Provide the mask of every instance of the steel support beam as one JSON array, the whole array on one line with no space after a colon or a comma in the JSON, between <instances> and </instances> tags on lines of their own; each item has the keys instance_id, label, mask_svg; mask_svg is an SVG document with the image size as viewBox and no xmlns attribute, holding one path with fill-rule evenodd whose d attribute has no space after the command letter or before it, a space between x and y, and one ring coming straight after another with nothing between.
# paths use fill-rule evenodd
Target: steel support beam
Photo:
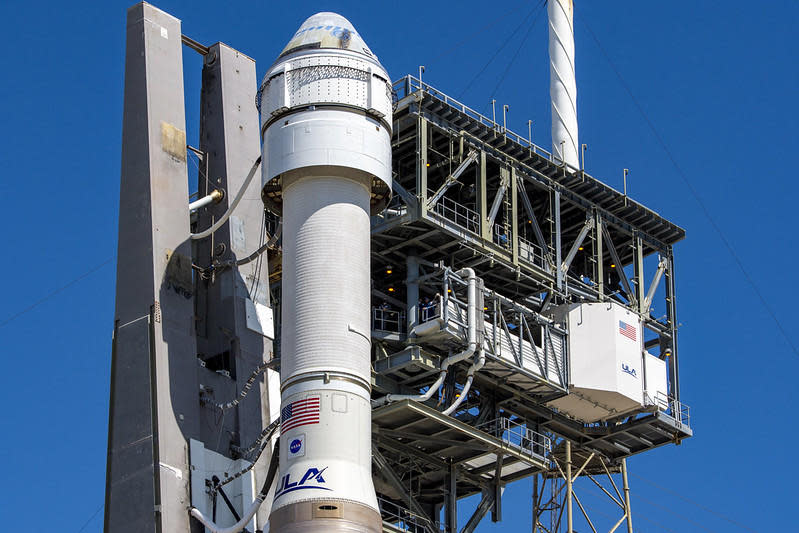
<instances>
[{"instance_id":1,"label":"steel support beam","mask_svg":"<svg viewBox=\"0 0 799 533\"><path fill-rule=\"evenodd\" d=\"M462 161L451 175L446 178L444 182L427 202L427 208L431 210L451 186L458 182L458 179L468 166L476 160L479 154L478 154L477 150L471 149L466 159Z\"/></svg>"},{"instance_id":2,"label":"steel support beam","mask_svg":"<svg viewBox=\"0 0 799 533\"><path fill-rule=\"evenodd\" d=\"M620 277L622 283L627 294L627 297L633 305L636 303L636 296L632 289L629 281L625 272L617 251L606 225L603 225L602 229L604 237L607 242L607 247L616 266L616 270Z\"/></svg>"},{"instance_id":3,"label":"steel support beam","mask_svg":"<svg viewBox=\"0 0 799 533\"><path fill-rule=\"evenodd\" d=\"M510 234L512 248L511 248L513 264L518 266L519 262L519 241L518 214L519 210L518 205L518 194L517 177L515 168L511 167L510 170L510 197L511 209Z\"/></svg>"},{"instance_id":4,"label":"steel support beam","mask_svg":"<svg viewBox=\"0 0 799 533\"><path fill-rule=\"evenodd\" d=\"M476 178L476 188L477 200L476 204L480 226L480 236L488 242L492 241L491 227L487 217L488 210L487 189L487 156L485 152L481 150L479 160L479 166Z\"/></svg>"},{"instance_id":5,"label":"steel support beam","mask_svg":"<svg viewBox=\"0 0 799 533\"><path fill-rule=\"evenodd\" d=\"M412 512L424 518L431 523L433 522L425 510L410 493L406 490L405 486L400 478L394 471L389 463L379 450L376 445L372 444L372 460L379 471L386 480L401 496L403 502L407 502ZM432 531L429 527L425 526L425 531Z\"/></svg>"},{"instance_id":6,"label":"steel support beam","mask_svg":"<svg viewBox=\"0 0 799 533\"><path fill-rule=\"evenodd\" d=\"M446 514L446 529L447 533L457 533L457 468L451 461L448 468L447 482L448 486L447 491Z\"/></svg>"},{"instance_id":7,"label":"steel support beam","mask_svg":"<svg viewBox=\"0 0 799 533\"><path fill-rule=\"evenodd\" d=\"M528 216L537 242L542 249L545 255L549 256L549 246L544 237L530 200L526 192L523 179L519 179L517 175L517 186L519 190L519 196L521 197L523 205Z\"/></svg>"},{"instance_id":8,"label":"steel support beam","mask_svg":"<svg viewBox=\"0 0 799 533\"><path fill-rule=\"evenodd\" d=\"M630 492L628 480L626 458L624 458L621 463L622 473L625 508L627 531L629 533L633 533L633 528L631 514L631 509Z\"/></svg>"},{"instance_id":9,"label":"steel support beam","mask_svg":"<svg viewBox=\"0 0 799 533\"><path fill-rule=\"evenodd\" d=\"M504 200L505 194L509 186L509 170L505 167L500 168L500 186L493 201L492 205L489 211L487 219L490 226L493 226L495 220L499 210Z\"/></svg>"},{"instance_id":10,"label":"steel support beam","mask_svg":"<svg viewBox=\"0 0 799 533\"><path fill-rule=\"evenodd\" d=\"M481 499L476 509L467 522L465 526L461 529L461 533L473 533L485 515L492 507L494 503L495 495L494 491L483 491Z\"/></svg>"},{"instance_id":11,"label":"steel support beam","mask_svg":"<svg viewBox=\"0 0 799 533\"><path fill-rule=\"evenodd\" d=\"M594 225L595 243L594 257L596 264L596 278L598 298L600 302L604 300L604 254L603 231L603 224L602 215L597 211L595 211L595 221Z\"/></svg>"},{"instance_id":12,"label":"steel support beam","mask_svg":"<svg viewBox=\"0 0 799 533\"><path fill-rule=\"evenodd\" d=\"M561 249L562 238L561 229L561 194L559 189L556 189L553 194L553 205L554 227L555 263L557 268L556 277L556 283L558 290L562 290L564 277L563 272L560 266L562 264Z\"/></svg>"},{"instance_id":13,"label":"steel support beam","mask_svg":"<svg viewBox=\"0 0 799 533\"><path fill-rule=\"evenodd\" d=\"M563 275L567 274L571 263L582 245L588 233L594 227L594 220L590 216L586 220L582 228L564 260L562 265L560 265Z\"/></svg>"},{"instance_id":14,"label":"steel support beam","mask_svg":"<svg viewBox=\"0 0 799 533\"><path fill-rule=\"evenodd\" d=\"M644 314L645 286L644 261L643 263L644 249L643 241L638 232L635 232L634 237L634 266L636 290L636 301L639 313Z\"/></svg>"},{"instance_id":15,"label":"steel support beam","mask_svg":"<svg viewBox=\"0 0 799 533\"><path fill-rule=\"evenodd\" d=\"M571 442L567 439L565 443L566 459L566 470L565 474L567 487L566 488L566 502L567 524L567 533L573 533L573 490Z\"/></svg>"},{"instance_id":16,"label":"steel support beam","mask_svg":"<svg viewBox=\"0 0 799 533\"><path fill-rule=\"evenodd\" d=\"M642 308L642 314L646 315L651 307L654 295L660 283L661 279L667 268L667 262L661 256L657 270L654 275L652 281L646 294Z\"/></svg>"}]
</instances>

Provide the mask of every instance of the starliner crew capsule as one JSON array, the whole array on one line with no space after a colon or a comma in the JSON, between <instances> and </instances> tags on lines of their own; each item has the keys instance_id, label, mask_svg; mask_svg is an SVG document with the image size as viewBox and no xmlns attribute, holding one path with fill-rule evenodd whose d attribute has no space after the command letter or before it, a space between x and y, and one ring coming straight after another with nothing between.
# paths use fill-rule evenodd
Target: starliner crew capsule
<instances>
[{"instance_id":1,"label":"starliner crew capsule","mask_svg":"<svg viewBox=\"0 0 799 533\"><path fill-rule=\"evenodd\" d=\"M261 88L262 182L264 204L282 215L283 237L280 464L270 517L270 532L381 532L382 526L371 475L370 342L370 215L384 209L391 193L391 153L392 93L388 74L348 20L334 13L319 13L306 20L265 75Z\"/></svg>"}]
</instances>

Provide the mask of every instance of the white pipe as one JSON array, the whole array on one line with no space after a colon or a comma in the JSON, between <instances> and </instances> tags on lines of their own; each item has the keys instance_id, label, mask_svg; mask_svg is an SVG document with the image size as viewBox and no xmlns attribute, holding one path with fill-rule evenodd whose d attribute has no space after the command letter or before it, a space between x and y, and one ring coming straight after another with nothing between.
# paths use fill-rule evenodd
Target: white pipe
<instances>
[{"instance_id":1,"label":"white pipe","mask_svg":"<svg viewBox=\"0 0 799 533\"><path fill-rule=\"evenodd\" d=\"M261 163L261 157L260 155L254 163L235 198L223 216L209 228L202 232L194 234L190 234L190 239L195 240L209 236L222 226L226 222L241 200Z\"/></svg>"},{"instance_id":2,"label":"white pipe","mask_svg":"<svg viewBox=\"0 0 799 533\"><path fill-rule=\"evenodd\" d=\"M212 203L216 203L222 200L225 194L220 190L216 189L208 195L193 202L189 203L189 212L193 211Z\"/></svg>"},{"instance_id":3,"label":"white pipe","mask_svg":"<svg viewBox=\"0 0 799 533\"><path fill-rule=\"evenodd\" d=\"M212 521L205 517L199 509L193 507L191 510L191 515L200 522L212 533L239 533L251 521L258 509L265 499L265 495L259 494L238 522L232 526L225 528L221 528Z\"/></svg>"},{"instance_id":4,"label":"white pipe","mask_svg":"<svg viewBox=\"0 0 799 533\"><path fill-rule=\"evenodd\" d=\"M467 372L467 379L461 392L459 397L453 402L449 408L441 413L445 415L449 415L457 409L467 396L472 384L475 373L485 365L485 357L483 349L479 348L478 355L474 363L470 367Z\"/></svg>"},{"instance_id":5,"label":"white pipe","mask_svg":"<svg viewBox=\"0 0 799 533\"><path fill-rule=\"evenodd\" d=\"M226 528L222 528L218 526L211 520L206 517L199 509L192 507L190 512L191 516L201 522L212 533L239 533L252 520L259 508L266 498L273 483L278 468L280 443L280 437L278 437L274 447L264 483L259 493L253 502L243 514L241 519L234 525Z\"/></svg>"},{"instance_id":6,"label":"white pipe","mask_svg":"<svg viewBox=\"0 0 799 533\"><path fill-rule=\"evenodd\" d=\"M577 106L577 93L574 60L575 53L573 23L573 0L549 0L548 5L550 72L550 89L552 117L552 154L575 170L579 170Z\"/></svg>"},{"instance_id":7,"label":"white pipe","mask_svg":"<svg viewBox=\"0 0 799 533\"><path fill-rule=\"evenodd\" d=\"M467 276L467 336L468 344L466 349L445 359L441 364L441 372L437 380L426 392L420 395L405 395L389 394L372 402L375 407L395 401L407 399L423 402L431 398L435 391L439 389L447 375L448 367L472 356L477 349L477 325L479 317L477 310L477 278L472 268L464 268L457 272L460 277Z\"/></svg>"}]
</instances>

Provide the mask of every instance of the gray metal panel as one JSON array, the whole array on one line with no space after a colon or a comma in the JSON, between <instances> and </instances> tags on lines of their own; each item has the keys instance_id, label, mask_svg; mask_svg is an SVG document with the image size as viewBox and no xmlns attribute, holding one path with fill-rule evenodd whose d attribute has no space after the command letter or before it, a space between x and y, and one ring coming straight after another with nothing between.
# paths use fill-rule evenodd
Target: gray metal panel
<instances>
[{"instance_id":1,"label":"gray metal panel","mask_svg":"<svg viewBox=\"0 0 799 533\"><path fill-rule=\"evenodd\" d=\"M203 66L200 135L200 149L207 154L210 187L226 190L224 201L200 210L198 214L198 228L205 229L227 211L228 204L239 191L254 161L260 156L259 121L255 100L257 86L255 61L220 42L209 47ZM216 401L229 401L241 391L252 371L271 356L272 342L247 327L245 304L247 297L265 306L270 306L267 251L259 259L241 266L226 269L215 274L212 281L197 283L199 300L207 303L197 316L203 321L197 340L199 352L209 355L229 350L235 362L235 380L203 370L203 385L212 385ZM245 258L259 248L264 208L260 196L260 179L254 179L231 218L210 238L198 241L195 248L195 262L205 268L213 261L225 262ZM264 379L258 379L247 397L231 412L220 418L218 410L211 408L202 410L202 438L207 448L229 457L231 440L241 446L249 446L269 423L269 400ZM267 453L255 468L257 480L263 479L268 465ZM259 514L258 524L265 523L270 509L264 507ZM200 176L199 191L204 192L204 177ZM225 246L222 254L215 252L221 244Z\"/></svg>"},{"instance_id":2,"label":"gray metal panel","mask_svg":"<svg viewBox=\"0 0 799 533\"><path fill-rule=\"evenodd\" d=\"M186 166L181 34L180 21L144 2L128 10L126 62L116 310L117 330L115 340L109 430L109 446L105 530L114 533L150 531L189 531L187 508L189 500L187 438L198 434L196 375L191 277L191 254L188 242L189 224L186 208L188 197Z\"/></svg>"}]
</instances>

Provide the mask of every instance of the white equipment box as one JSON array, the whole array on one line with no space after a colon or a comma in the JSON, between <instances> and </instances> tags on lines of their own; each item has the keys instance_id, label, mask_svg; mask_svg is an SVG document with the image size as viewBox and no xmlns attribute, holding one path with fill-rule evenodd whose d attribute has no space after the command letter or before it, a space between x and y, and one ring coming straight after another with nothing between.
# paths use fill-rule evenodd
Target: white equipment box
<instances>
[{"instance_id":1,"label":"white equipment box","mask_svg":"<svg viewBox=\"0 0 799 533\"><path fill-rule=\"evenodd\" d=\"M567 321L570 370L569 395L547 403L563 413L584 422L593 422L617 417L641 409L646 405L653 404L655 396L666 397L666 362L643 351L642 329L639 316L626 308L614 302L598 303L586 303L562 307L555 313Z\"/></svg>"}]
</instances>

